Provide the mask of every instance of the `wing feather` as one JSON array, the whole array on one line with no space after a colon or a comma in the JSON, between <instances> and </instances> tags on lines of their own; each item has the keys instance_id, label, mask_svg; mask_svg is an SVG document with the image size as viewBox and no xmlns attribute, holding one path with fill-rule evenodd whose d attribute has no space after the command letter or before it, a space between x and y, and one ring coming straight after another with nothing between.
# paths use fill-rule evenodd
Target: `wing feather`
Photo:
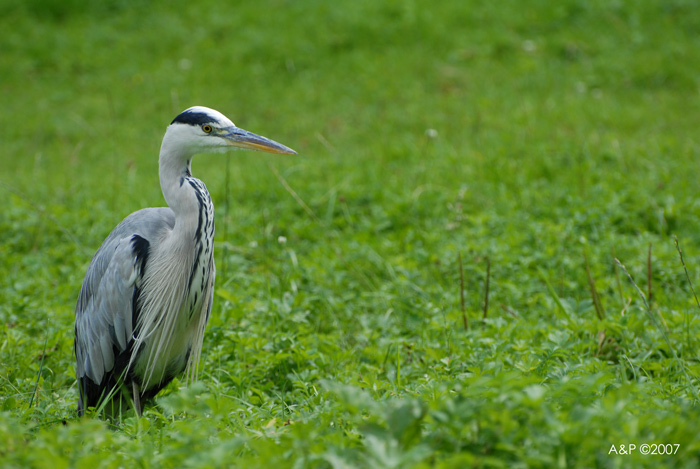
<instances>
[{"instance_id":1,"label":"wing feather","mask_svg":"<svg viewBox=\"0 0 700 469\"><path fill-rule=\"evenodd\" d=\"M128 364L128 360L118 360L122 354L129 354L133 340L133 330L138 313L136 309L140 283L147 266L147 260L150 244L158 242L174 225L174 214L169 208L149 208L133 213L115 228L95 254L88 268L76 306L75 347L77 373L84 396L79 407L94 405L104 390L114 378L112 374L122 372L114 367L120 361Z\"/></svg>"}]
</instances>

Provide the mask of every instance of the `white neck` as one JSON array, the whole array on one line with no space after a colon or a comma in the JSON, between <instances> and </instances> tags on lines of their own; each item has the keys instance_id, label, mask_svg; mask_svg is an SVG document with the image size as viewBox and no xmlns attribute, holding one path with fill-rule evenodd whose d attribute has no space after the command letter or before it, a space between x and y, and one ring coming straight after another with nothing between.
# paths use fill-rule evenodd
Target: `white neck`
<instances>
[{"instance_id":1,"label":"white neck","mask_svg":"<svg viewBox=\"0 0 700 469\"><path fill-rule=\"evenodd\" d=\"M185 187L185 178L191 177L191 156L185 152L178 151L167 147L165 140L161 149L159 160L159 177L162 192L169 207L178 215L182 214L182 210L188 208L188 204L184 203L183 196L183 192L189 192L190 186Z\"/></svg>"},{"instance_id":2,"label":"white neck","mask_svg":"<svg viewBox=\"0 0 700 469\"><path fill-rule=\"evenodd\" d=\"M186 240L191 240L199 223L200 211L197 193L191 184L192 179L191 170L191 161L194 151L177 138L177 134L173 135L169 128L163 140L160 152L159 163L159 174L161 189L167 203L175 214L175 226L173 230L187 236L177 237ZM195 180L199 184L206 189L201 181Z\"/></svg>"}]
</instances>

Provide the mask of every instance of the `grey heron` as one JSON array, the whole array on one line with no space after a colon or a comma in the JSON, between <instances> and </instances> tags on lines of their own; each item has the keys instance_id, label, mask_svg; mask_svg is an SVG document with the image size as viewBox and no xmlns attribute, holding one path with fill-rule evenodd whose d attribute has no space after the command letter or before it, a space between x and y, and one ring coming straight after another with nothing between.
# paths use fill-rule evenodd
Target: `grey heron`
<instances>
[{"instance_id":1,"label":"grey heron","mask_svg":"<svg viewBox=\"0 0 700 469\"><path fill-rule=\"evenodd\" d=\"M92 259L85 276L76 306L74 347L79 391L78 413L83 416L87 408L105 403L112 412L131 398L137 415L141 414L141 403L151 398L184 370L188 378L196 378L205 329L212 306L215 271L213 251L214 233L214 206L204 183L191 175L191 160L196 153L221 152L238 148L285 154L297 154L292 149L266 138L236 127L226 116L212 109L196 106L183 111L168 126L162 141L159 159L159 176L161 189L168 207L142 209L126 217L107 237Z\"/></svg>"}]
</instances>

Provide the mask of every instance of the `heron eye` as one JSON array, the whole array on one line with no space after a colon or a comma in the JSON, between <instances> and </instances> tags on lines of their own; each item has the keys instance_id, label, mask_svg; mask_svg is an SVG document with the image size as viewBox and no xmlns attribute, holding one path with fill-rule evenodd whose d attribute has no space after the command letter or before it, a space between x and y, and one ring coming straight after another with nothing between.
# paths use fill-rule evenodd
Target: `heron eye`
<instances>
[{"instance_id":1,"label":"heron eye","mask_svg":"<svg viewBox=\"0 0 700 469\"><path fill-rule=\"evenodd\" d=\"M211 133L212 131L212 127L210 125L206 124L202 126L202 130L206 133Z\"/></svg>"}]
</instances>

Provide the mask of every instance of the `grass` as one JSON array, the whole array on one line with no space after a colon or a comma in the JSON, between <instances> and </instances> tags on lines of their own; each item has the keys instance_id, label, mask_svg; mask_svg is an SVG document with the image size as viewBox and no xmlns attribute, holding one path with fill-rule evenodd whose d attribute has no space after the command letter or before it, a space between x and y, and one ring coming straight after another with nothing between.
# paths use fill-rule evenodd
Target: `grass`
<instances>
[{"instance_id":1,"label":"grass","mask_svg":"<svg viewBox=\"0 0 700 469\"><path fill-rule=\"evenodd\" d=\"M345 3L265 1L255 3L25 1L0 0L0 84L3 102L0 118L0 459L5 467L540 467L700 467L698 310L690 283L700 280L699 113L700 13L690 1L435 2L403 1ZM133 210L164 204L157 180L157 153L165 126L180 111L195 103L217 108L241 126L293 147L302 156L285 158L255 153L198 156L192 171L207 184L217 208L215 305L205 338L200 382L171 384L138 420L129 413L116 429L97 419L77 419L73 348L73 308L89 259L112 227ZM641 455L642 444L679 444L675 455ZM611 445L637 445L630 455L610 454ZM676 235L683 250L687 277L671 236ZM642 295L614 263L623 263Z\"/></svg>"}]
</instances>

